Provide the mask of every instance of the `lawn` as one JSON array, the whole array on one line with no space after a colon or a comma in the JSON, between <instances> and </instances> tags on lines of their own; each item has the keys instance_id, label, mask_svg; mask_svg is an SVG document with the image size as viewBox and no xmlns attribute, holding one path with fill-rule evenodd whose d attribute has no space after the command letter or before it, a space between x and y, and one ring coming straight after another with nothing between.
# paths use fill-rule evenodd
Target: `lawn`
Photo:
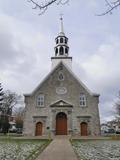
<instances>
[{"instance_id":1,"label":"lawn","mask_svg":"<svg viewBox=\"0 0 120 160\"><path fill-rule=\"evenodd\" d=\"M72 142L73 148L79 159L80 160L120 160L120 140L73 140Z\"/></svg>"},{"instance_id":2,"label":"lawn","mask_svg":"<svg viewBox=\"0 0 120 160\"><path fill-rule=\"evenodd\" d=\"M35 140L37 139L32 140L26 139L22 140L18 139L12 139L9 138L5 139L0 139L0 160L35 160L35 159L42 150L48 145L50 141L46 140Z\"/></svg>"}]
</instances>

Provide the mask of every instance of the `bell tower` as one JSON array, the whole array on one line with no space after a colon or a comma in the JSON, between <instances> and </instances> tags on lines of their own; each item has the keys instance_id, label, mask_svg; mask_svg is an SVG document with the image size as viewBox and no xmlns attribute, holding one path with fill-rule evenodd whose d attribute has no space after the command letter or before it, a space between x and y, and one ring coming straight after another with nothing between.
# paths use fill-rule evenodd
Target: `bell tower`
<instances>
[{"instance_id":1,"label":"bell tower","mask_svg":"<svg viewBox=\"0 0 120 160\"><path fill-rule=\"evenodd\" d=\"M58 35L55 39L55 44L56 42L55 48L54 46L55 56L53 57L51 57L52 64L52 68L53 68L61 61L70 68L72 68L72 57L69 57L69 53L68 38L65 36L63 24L63 19L61 15L60 20L60 31Z\"/></svg>"}]
</instances>

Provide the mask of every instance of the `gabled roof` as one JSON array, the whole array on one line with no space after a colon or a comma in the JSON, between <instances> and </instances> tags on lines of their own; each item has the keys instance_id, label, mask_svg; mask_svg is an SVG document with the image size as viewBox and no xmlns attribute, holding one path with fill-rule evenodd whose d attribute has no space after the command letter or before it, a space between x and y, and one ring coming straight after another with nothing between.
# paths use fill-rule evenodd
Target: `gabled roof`
<instances>
[{"instance_id":1,"label":"gabled roof","mask_svg":"<svg viewBox=\"0 0 120 160\"><path fill-rule=\"evenodd\" d=\"M55 65L57 66L51 70L51 71L43 80L33 91L31 94L24 94L24 96L32 96L42 85L50 76L53 72L54 74L54 72L58 67L58 66L62 65L67 69L65 70L69 70L68 71L77 81L91 96L96 96L97 97L101 95L94 93L92 93L83 83L73 72L69 67L65 65L63 61L61 61L57 64L59 65Z\"/></svg>"},{"instance_id":2,"label":"gabled roof","mask_svg":"<svg viewBox=\"0 0 120 160\"><path fill-rule=\"evenodd\" d=\"M58 106L63 107L73 107L73 105L63 100L58 100L58 101L51 104L50 107L60 107Z\"/></svg>"}]
</instances>

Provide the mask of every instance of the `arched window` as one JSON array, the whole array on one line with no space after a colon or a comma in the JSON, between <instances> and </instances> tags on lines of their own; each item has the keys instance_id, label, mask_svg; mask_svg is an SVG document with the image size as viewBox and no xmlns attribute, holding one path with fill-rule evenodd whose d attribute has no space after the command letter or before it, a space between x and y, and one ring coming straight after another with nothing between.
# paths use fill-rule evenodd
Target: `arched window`
<instances>
[{"instance_id":1,"label":"arched window","mask_svg":"<svg viewBox=\"0 0 120 160\"><path fill-rule=\"evenodd\" d=\"M56 41L56 44L58 44L58 38Z\"/></svg>"},{"instance_id":2,"label":"arched window","mask_svg":"<svg viewBox=\"0 0 120 160\"><path fill-rule=\"evenodd\" d=\"M55 49L55 53L57 56L58 50L58 48Z\"/></svg>"},{"instance_id":3,"label":"arched window","mask_svg":"<svg viewBox=\"0 0 120 160\"><path fill-rule=\"evenodd\" d=\"M67 39L65 37L65 44L67 44Z\"/></svg>"},{"instance_id":4,"label":"arched window","mask_svg":"<svg viewBox=\"0 0 120 160\"><path fill-rule=\"evenodd\" d=\"M86 106L86 96L84 94L80 94L80 106Z\"/></svg>"},{"instance_id":5,"label":"arched window","mask_svg":"<svg viewBox=\"0 0 120 160\"><path fill-rule=\"evenodd\" d=\"M60 55L63 55L64 53L64 49L61 45L60 50Z\"/></svg>"},{"instance_id":6,"label":"arched window","mask_svg":"<svg viewBox=\"0 0 120 160\"><path fill-rule=\"evenodd\" d=\"M65 48L65 53L68 53L68 48Z\"/></svg>"},{"instance_id":7,"label":"arched window","mask_svg":"<svg viewBox=\"0 0 120 160\"><path fill-rule=\"evenodd\" d=\"M60 38L60 43L63 43L63 38Z\"/></svg>"},{"instance_id":8,"label":"arched window","mask_svg":"<svg viewBox=\"0 0 120 160\"><path fill-rule=\"evenodd\" d=\"M44 96L45 95L41 94L37 97L37 106L40 107L44 107Z\"/></svg>"}]
</instances>

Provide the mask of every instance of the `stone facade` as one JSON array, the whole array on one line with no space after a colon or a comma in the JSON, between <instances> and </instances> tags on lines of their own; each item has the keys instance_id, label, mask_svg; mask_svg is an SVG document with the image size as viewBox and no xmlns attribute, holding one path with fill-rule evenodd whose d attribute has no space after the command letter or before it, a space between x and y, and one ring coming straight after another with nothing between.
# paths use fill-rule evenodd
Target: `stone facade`
<instances>
[{"instance_id":1,"label":"stone facade","mask_svg":"<svg viewBox=\"0 0 120 160\"><path fill-rule=\"evenodd\" d=\"M82 136L91 135L100 135L100 123L98 106L99 100L99 94L94 94L90 91L87 88L74 74L72 71L72 57L69 57L68 39L65 35L63 31L63 23L61 18L61 31L55 40L56 44L55 49L55 57L52 57L52 71L48 75L38 86L31 94L25 94L25 107L24 130L24 135L33 135L31 136L40 135L47 135L49 130L53 135L60 134L77 134Z\"/></svg>"},{"instance_id":2,"label":"stone facade","mask_svg":"<svg viewBox=\"0 0 120 160\"><path fill-rule=\"evenodd\" d=\"M89 136L90 135L99 135L100 133L100 124L98 106L99 99L99 95L95 94L93 94L73 75L72 71L65 66L61 61L54 69L38 87L33 93L29 95L25 95L25 99L26 109L24 123L24 134L27 135L35 135L35 131L36 123L38 122L42 122L43 126L42 133L42 135L46 135L48 133L47 128L48 127L49 127L52 134L56 134L56 115L60 112L64 112L67 116L67 134L80 134L81 130L80 129L80 125L82 122L86 122L88 126L87 131ZM40 107L41 106L37 106L37 98L39 94L43 94L44 96L44 106ZM85 95L86 99L86 105L84 106L80 106L80 95L81 93ZM64 79L63 80L59 80L59 74L62 73L64 77Z\"/></svg>"}]
</instances>

